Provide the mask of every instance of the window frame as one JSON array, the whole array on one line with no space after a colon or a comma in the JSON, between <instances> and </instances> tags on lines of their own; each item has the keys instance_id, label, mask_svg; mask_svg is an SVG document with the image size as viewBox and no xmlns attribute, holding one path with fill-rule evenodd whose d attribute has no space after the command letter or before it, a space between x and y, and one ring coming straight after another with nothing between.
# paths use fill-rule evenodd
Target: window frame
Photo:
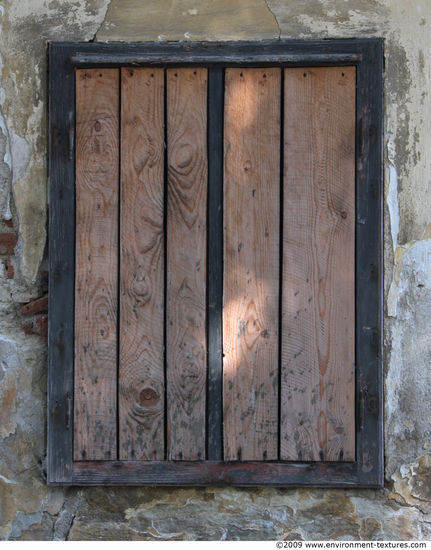
<instances>
[{"instance_id":1,"label":"window frame","mask_svg":"<svg viewBox=\"0 0 431 550\"><path fill-rule=\"evenodd\" d=\"M375 38L347 40L208 43L50 43L49 48L49 292L48 408L47 485L160 485L193 486L224 485L249 486L267 485L285 487L349 487L378 488L383 486L383 154L383 39ZM208 66L210 75L220 75L224 67L281 67L356 66L356 146L355 313L355 351L356 367L355 384L356 462L223 462L217 452L222 443L222 418L212 419L208 450L209 459L201 462L145 461L125 461L73 462L75 221L75 68L139 66ZM222 242L221 238L208 242L208 293L220 306L208 309L208 391L221 394L221 350L220 352L222 278L211 275L222 273ZM222 213L211 206L222 193L223 158L211 153L223 137L220 113L223 106L223 87L209 85L208 150L209 233L222 235Z\"/></svg>"}]
</instances>

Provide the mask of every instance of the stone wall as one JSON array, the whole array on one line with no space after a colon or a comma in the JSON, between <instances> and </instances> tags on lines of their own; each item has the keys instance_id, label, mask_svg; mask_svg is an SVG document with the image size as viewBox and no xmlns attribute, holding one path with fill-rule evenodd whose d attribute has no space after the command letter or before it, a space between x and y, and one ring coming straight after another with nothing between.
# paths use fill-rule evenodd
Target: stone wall
<instances>
[{"instance_id":1,"label":"stone wall","mask_svg":"<svg viewBox=\"0 0 431 550\"><path fill-rule=\"evenodd\" d=\"M429 398L431 350L431 208L431 103L429 95L431 78L431 5L427 0L141 0L0 0L0 476L0 540L66 539L200 540L313 539L366 540L375 539L431 539L431 458L430 454L431 402ZM337 491L257 489L75 489L47 488L43 477L46 445L46 292L47 134L46 44L51 40L86 41L288 39L367 37L385 37L385 377L386 489Z\"/></svg>"}]
</instances>

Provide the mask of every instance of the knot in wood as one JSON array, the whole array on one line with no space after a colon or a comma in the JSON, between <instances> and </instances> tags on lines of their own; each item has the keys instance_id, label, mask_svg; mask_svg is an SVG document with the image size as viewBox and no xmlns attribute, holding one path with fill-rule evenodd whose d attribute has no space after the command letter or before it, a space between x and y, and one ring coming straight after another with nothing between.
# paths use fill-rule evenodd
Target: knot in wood
<instances>
[{"instance_id":1,"label":"knot in wood","mask_svg":"<svg viewBox=\"0 0 431 550\"><path fill-rule=\"evenodd\" d=\"M143 406L150 406L154 405L157 402L158 398L158 394L153 388L147 387L142 390L141 391L139 397L140 401Z\"/></svg>"},{"instance_id":2,"label":"knot in wood","mask_svg":"<svg viewBox=\"0 0 431 550\"><path fill-rule=\"evenodd\" d=\"M99 121L97 119L94 126L96 132L100 132L101 128L101 125Z\"/></svg>"},{"instance_id":3,"label":"knot in wood","mask_svg":"<svg viewBox=\"0 0 431 550\"><path fill-rule=\"evenodd\" d=\"M175 154L175 161L178 169L182 169L186 168L192 163L194 154L194 149L192 145L187 143L181 145L178 149Z\"/></svg>"},{"instance_id":4,"label":"knot in wood","mask_svg":"<svg viewBox=\"0 0 431 550\"><path fill-rule=\"evenodd\" d=\"M243 165L245 173L246 172L247 172L251 169L252 165L251 161L250 160L246 160L248 161L245 161L244 165Z\"/></svg>"}]
</instances>

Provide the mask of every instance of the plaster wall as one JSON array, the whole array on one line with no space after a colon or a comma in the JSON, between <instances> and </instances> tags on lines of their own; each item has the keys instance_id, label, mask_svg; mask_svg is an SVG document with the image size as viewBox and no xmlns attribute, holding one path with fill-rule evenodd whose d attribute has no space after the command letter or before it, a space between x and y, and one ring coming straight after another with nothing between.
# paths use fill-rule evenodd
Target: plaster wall
<instances>
[{"instance_id":1,"label":"plaster wall","mask_svg":"<svg viewBox=\"0 0 431 550\"><path fill-rule=\"evenodd\" d=\"M431 401L428 396L431 380L431 239L431 103L429 95L431 80L431 4L426 0L165 0L0 0L0 234L0 280L0 540L14 539L208 540L329 539L350 540L391 539L431 539ZM250 489L73 489L47 488L44 479L46 404L46 348L38 322L28 319L24 305L46 293L47 137L46 45L48 40L66 41L262 40L363 37L385 37L385 417L386 486L384 490L349 491ZM14 253L1 243L18 237Z\"/></svg>"}]
</instances>

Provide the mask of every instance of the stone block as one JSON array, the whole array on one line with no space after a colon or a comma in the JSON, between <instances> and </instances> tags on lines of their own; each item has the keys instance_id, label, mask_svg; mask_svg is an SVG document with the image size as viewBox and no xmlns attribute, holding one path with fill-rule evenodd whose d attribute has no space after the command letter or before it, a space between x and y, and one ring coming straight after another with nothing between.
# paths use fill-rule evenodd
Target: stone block
<instances>
[{"instance_id":1,"label":"stone block","mask_svg":"<svg viewBox=\"0 0 431 550\"><path fill-rule=\"evenodd\" d=\"M154 40L254 40L277 39L279 35L279 29L275 18L264 0L213 0L209 2L205 0L196 0L189 4L167 0L160 0L156 3L152 0L113 0L109 5L107 14L104 22L96 36L98 41L131 41Z\"/></svg>"}]
</instances>

